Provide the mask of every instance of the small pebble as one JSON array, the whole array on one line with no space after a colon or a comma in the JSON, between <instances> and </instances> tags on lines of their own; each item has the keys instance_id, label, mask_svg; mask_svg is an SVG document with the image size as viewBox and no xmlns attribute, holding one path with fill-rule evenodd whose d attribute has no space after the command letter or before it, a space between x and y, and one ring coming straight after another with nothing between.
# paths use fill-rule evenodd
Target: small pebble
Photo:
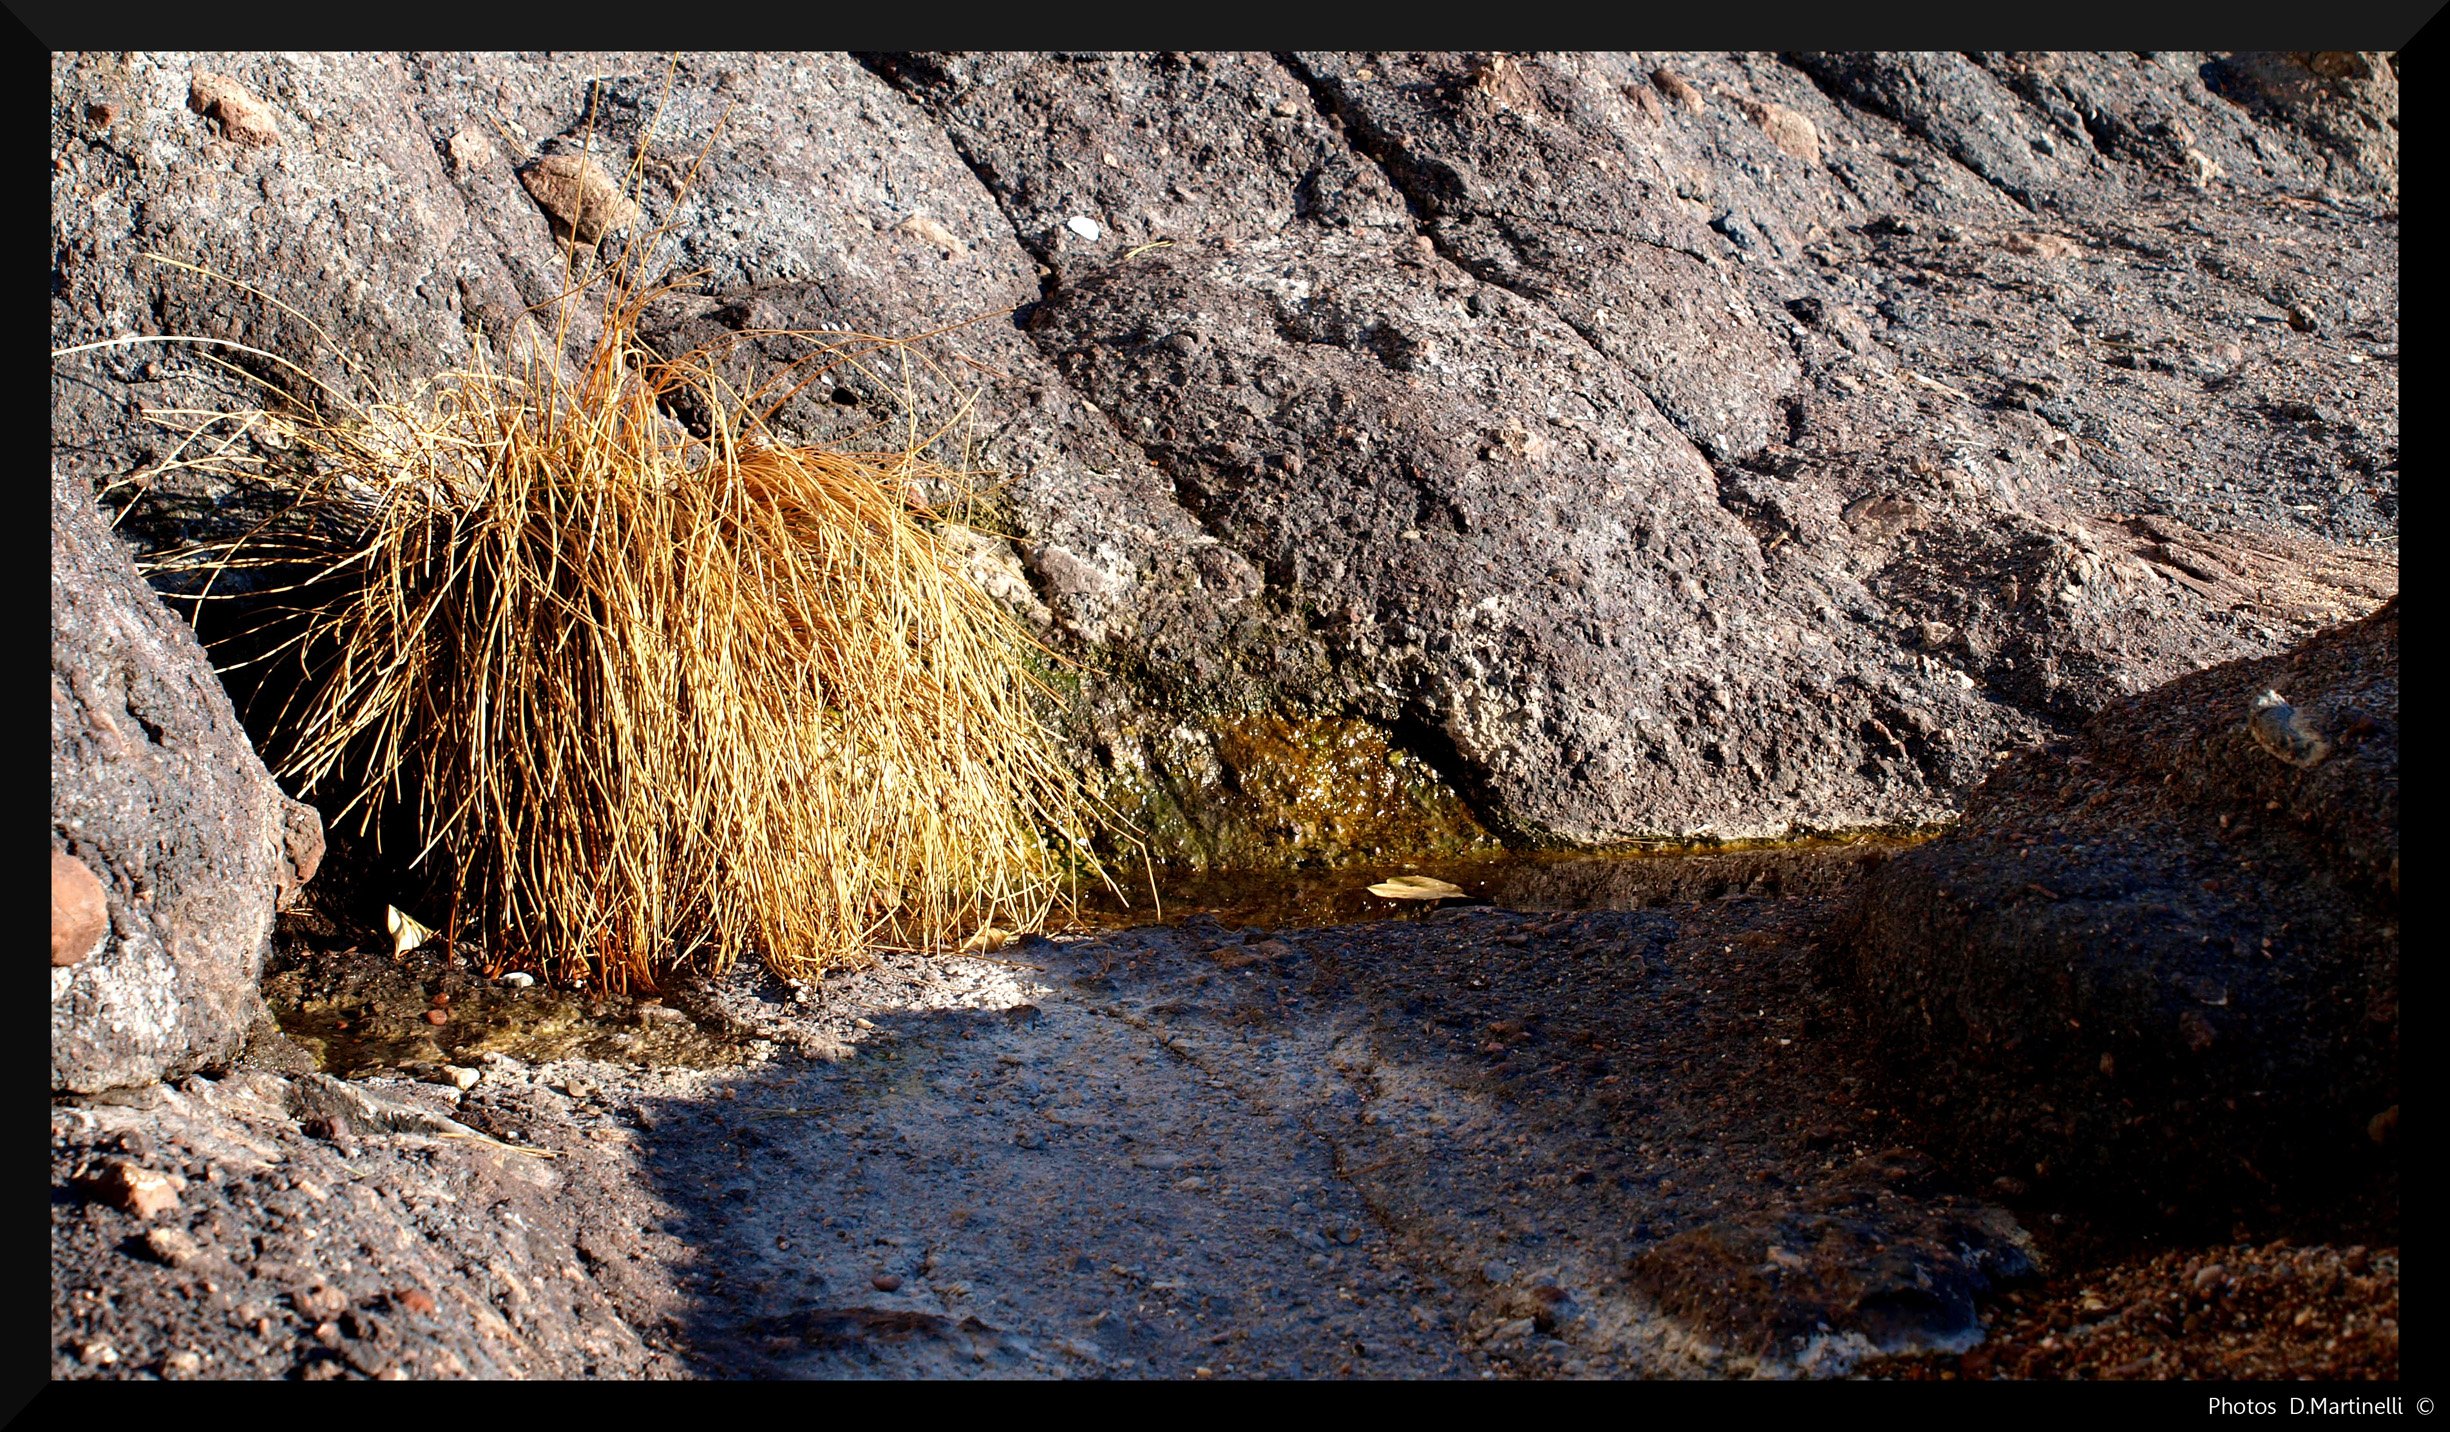
<instances>
[{"instance_id":1,"label":"small pebble","mask_svg":"<svg viewBox=\"0 0 2450 1432\"><path fill-rule=\"evenodd\" d=\"M199 70L192 75L189 104L196 113L210 116L219 123L223 138L242 146L276 145L280 140L280 131L271 109L234 78Z\"/></svg>"},{"instance_id":2,"label":"small pebble","mask_svg":"<svg viewBox=\"0 0 2450 1432\"><path fill-rule=\"evenodd\" d=\"M512 971L500 976L500 983L508 987L522 989L533 986L535 982L533 975L520 971Z\"/></svg>"},{"instance_id":3,"label":"small pebble","mask_svg":"<svg viewBox=\"0 0 2450 1432\"><path fill-rule=\"evenodd\" d=\"M871 1278L872 1285L878 1292L891 1293L898 1291L903 1286L903 1280L898 1275L888 1274L879 1274Z\"/></svg>"},{"instance_id":4,"label":"small pebble","mask_svg":"<svg viewBox=\"0 0 2450 1432\"><path fill-rule=\"evenodd\" d=\"M73 965L85 959L97 946L108 926L107 901L99 880L84 863L56 849L51 852L51 964L56 967Z\"/></svg>"},{"instance_id":5,"label":"small pebble","mask_svg":"<svg viewBox=\"0 0 2450 1432\"><path fill-rule=\"evenodd\" d=\"M201 1244L187 1232L173 1228L155 1228L146 1234L144 1240L147 1250L158 1262L173 1268L186 1266L202 1257L204 1250Z\"/></svg>"},{"instance_id":6,"label":"small pebble","mask_svg":"<svg viewBox=\"0 0 2450 1432\"><path fill-rule=\"evenodd\" d=\"M1066 220L1064 227L1077 237L1089 242L1098 242L1102 236L1101 226L1093 219L1086 216L1075 215Z\"/></svg>"},{"instance_id":7,"label":"small pebble","mask_svg":"<svg viewBox=\"0 0 2450 1432\"><path fill-rule=\"evenodd\" d=\"M98 1173L82 1181L83 1187L91 1196L142 1219L150 1220L176 1207L183 1180L142 1167L127 1159L114 1159L106 1163Z\"/></svg>"}]
</instances>

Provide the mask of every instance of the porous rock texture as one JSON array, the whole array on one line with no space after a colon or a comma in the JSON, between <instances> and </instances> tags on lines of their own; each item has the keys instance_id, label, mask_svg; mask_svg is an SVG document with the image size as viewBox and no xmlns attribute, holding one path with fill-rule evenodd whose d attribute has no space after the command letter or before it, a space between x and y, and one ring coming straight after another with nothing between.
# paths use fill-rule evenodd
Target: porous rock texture
<instances>
[{"instance_id":1,"label":"porous rock texture","mask_svg":"<svg viewBox=\"0 0 2450 1432\"><path fill-rule=\"evenodd\" d=\"M1212 791L1242 784L1219 732L1258 710L1371 725L1438 772L1490 828L1524 843L1763 835L1941 819L2009 746L2062 733L2117 697L2367 611L2397 587L2396 69L2379 55L1981 54L1492 54L55 56L52 93L55 343L177 331L280 352L341 389L423 378L462 361L478 334L504 358L541 335L524 313L581 268L666 225L645 336L671 354L712 342L739 376L770 376L808 348L776 330L939 336L904 354L845 345L778 414L795 436L875 443L960 413L959 452L997 477L980 574L1086 664L1075 730L1172 848L1215 849ZM130 347L56 363L53 438L69 471L97 482L159 468L176 443L136 411L248 398L190 351ZM584 154L620 172L643 145L638 220L576 247L518 177ZM128 517L143 542L167 542L247 495L171 469ZM273 291L292 311L137 255L152 249Z\"/></svg>"},{"instance_id":2,"label":"porous rock texture","mask_svg":"<svg viewBox=\"0 0 2450 1432\"><path fill-rule=\"evenodd\" d=\"M1069 727L1166 854L1221 863L1449 846L1779 834L1944 818L2009 748L2065 736L2123 696L2369 612L2398 587L2396 59L2374 55L1984 54L1267 55L54 54L51 71L53 345L54 359L54 846L108 892L98 949L54 926L54 1089L93 1090L224 1062L257 1009L256 958L277 890L311 874L321 831L270 787L193 642L134 576L88 494L146 554L245 524L278 489L185 468L187 412L403 392L476 356L509 366L555 342L554 295L651 239L645 341L777 388L787 437L881 447L948 423L948 450L993 477L973 544L979 578L1082 666ZM475 1090L381 1080L383 1100L463 1122L358 1122L261 1068L54 1104L52 1375L659 1375L869 1371L1204 1374L1214 1289L1185 1282L1199 1238L1151 1238L1148 1211L1209 1228L1207 1156L1301 1176L1233 1191L1281 1340L1253 1369L1423 1369L1843 1371L1864 1350L1961 1347L1989 1284L2029 1274L2016 1225L1888 1145L1910 1131L1798 973L1810 900L1761 930L1690 912L1448 927L1389 923L1319 942L1343 975L1278 940L1092 942L1074 969L1082 1009L1015 1003L730 991L798 1018L802 1064L766 1071L727 1120L705 1073L621 1062L487 1063ZM2346 1110L2372 1102L2382 898L2255 806L2255 876L2324 870L2315 894L2171 887L2170 910L2232 937L2306 905L2338 917L2279 932L2281 1003L2333 1004L2267 1067L2340 1069L2324 1108L2189 1105L2222 1131L2264 1112L2336 1149ZM2152 1079L2104 1097L2263 1086L2249 1047L2268 979L2226 974L2113 1054L2035 1077ZM2255 780L2335 781L2225 733L2198 751L2201 799L2121 784L2114 795L2180 832L2130 869L2210 860ZM2000 1132L2028 1112L2073 1182L2117 1184L2002 1075L1899 1023L1883 1045L1908 1082L1955 1058L1974 1163L2032 1152ZM1093 1177L1145 1183L1088 1225L1101 1256L1039 1242L1040 1220L961 1191L1047 1149L1050 1207ZM1113 1133L1172 1105L1120 1084L1099 1120L1057 1118L1082 1090L1038 1075L1094 1030L1102 1067L1176 1080L1198 1115L1146 1127L1217 1149L1123 1151ZM986 1102L941 1073L903 1131L873 1101L904 1039L1010 1091ZM985 1327L933 1240L970 1226L979 1298L1086 1302ZM1235 1087L1261 1002L1318 1048ZM125 617L126 657L61 642L61 591ZM433 971L406 967L410 1034L467 1028ZM1902 897L1962 847L1943 842L1873 875ZM885 1139L944 1217L877 1191ZM2294 672L2266 676L2317 722L2340 711ZM288 463L278 426L235 435L230 455ZM404 1035L337 1002L319 1013L334 1033ZM1347 1267L1385 1270L1368 1297L1330 1300ZM1456 1090L1489 1112L1457 1159ZM114 1199L111 1170L175 1200ZM2162 918L2105 885L2107 917ZM1589 1006L1597 963L1627 1000ZM1421 1252L1385 1263L1376 1228ZM2395 1105L2356 1132L2395 1138ZM1935 1009L1964 973L1932 969Z\"/></svg>"},{"instance_id":3,"label":"porous rock texture","mask_svg":"<svg viewBox=\"0 0 2450 1432\"><path fill-rule=\"evenodd\" d=\"M301 884L321 846L317 813L283 795L260 762L202 648L138 574L128 552L106 523L86 482L55 467L52 480L51 825L54 865L54 947L50 1003L51 1088L87 1094L228 1063L254 1029L270 1022L257 988L278 899ZM77 930L62 949L62 885L98 884L105 920L76 900L67 902Z\"/></svg>"},{"instance_id":4,"label":"porous rock texture","mask_svg":"<svg viewBox=\"0 0 2450 1432\"><path fill-rule=\"evenodd\" d=\"M1857 1010L1935 1131L1972 1168L2107 1201L2219 1213L2225 1202L2396 1177L2399 1088L2399 613L2396 599L2365 620L2326 632L2281 656L2226 663L2105 709L2072 741L2012 757L1977 790L1959 827L1874 871L1834 946ZM2257 697L2277 690L2316 742L2291 761L2252 730Z\"/></svg>"}]
</instances>

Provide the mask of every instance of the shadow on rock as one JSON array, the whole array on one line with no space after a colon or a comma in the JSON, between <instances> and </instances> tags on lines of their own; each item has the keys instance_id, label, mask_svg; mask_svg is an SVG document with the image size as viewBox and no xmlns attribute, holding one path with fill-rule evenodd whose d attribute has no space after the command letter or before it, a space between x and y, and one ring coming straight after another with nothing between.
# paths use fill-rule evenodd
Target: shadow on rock
<instances>
[{"instance_id":1,"label":"shadow on rock","mask_svg":"<svg viewBox=\"0 0 2450 1432\"><path fill-rule=\"evenodd\" d=\"M2034 1270L2011 1216L1948 1187L1897 1120L1862 1096L1866 1072L1804 990L1799 949L1821 902L1736 899L1663 911L1449 911L1427 920L1271 931L1202 920L1074 942L1030 941L1006 962L900 961L807 989L731 995L733 1017L826 1056L749 1068L719 1096L642 1104L639 1160L680 1272L675 1334L695 1372L713 1376L1334 1376L1831 1375L1874 1352L1960 1349L1979 1337L1974 1296Z\"/></svg>"},{"instance_id":2,"label":"shadow on rock","mask_svg":"<svg viewBox=\"0 0 2450 1432\"><path fill-rule=\"evenodd\" d=\"M2075 740L2012 758L1974 795L1961 828L1880 867L1831 944L1830 970L1853 990L1899 1087L1915 1099L1946 1151L2010 1186L2031 1180L2058 1196L2217 1222L2240 1211L2260 1222L2324 1203L2344 1191L2395 1227L2399 1085L2398 610L2396 599L2367 619L2323 633L2283 656L2213 667L2108 709Z\"/></svg>"}]
</instances>

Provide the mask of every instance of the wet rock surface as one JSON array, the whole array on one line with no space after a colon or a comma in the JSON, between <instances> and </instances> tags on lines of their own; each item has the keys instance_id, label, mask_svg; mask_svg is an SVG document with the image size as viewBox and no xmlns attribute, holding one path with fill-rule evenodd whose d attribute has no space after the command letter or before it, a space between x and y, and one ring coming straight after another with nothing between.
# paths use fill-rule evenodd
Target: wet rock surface
<instances>
[{"instance_id":1,"label":"wet rock surface","mask_svg":"<svg viewBox=\"0 0 2450 1432\"><path fill-rule=\"evenodd\" d=\"M1460 905L1406 919L1237 927L1197 913L1174 925L1023 941L987 957L899 957L797 988L751 972L665 996L672 1050L653 1068L618 1043L637 1010L536 1018L519 1003L559 997L454 970L437 951L335 955L273 977L284 1020L309 1039L318 1016L290 999L451 985L461 1066L406 1041L347 1046L363 1078L258 1069L53 1108L54 1375L439 1376L1705 1376L1956 1375L2001 1327L2054 1367L2020 1318L2106 1286L2149 1288L2170 1246L2071 1236L2085 1216L1933 1162L1924 1125L1889 1102L1850 1008L1811 977L1811 942L1861 879L1863 851L1849 849L1636 884L1624 910ZM2390 1376L2371 1337L2344 1359L2289 1325L2249 1328L2257 1366ZM2321 1315L2396 1330L2386 1285L2331 1287ZM140 1215L93 1178L123 1164L177 1184L171 1204ZM1593 893L1534 870L1525 905Z\"/></svg>"},{"instance_id":2,"label":"wet rock surface","mask_svg":"<svg viewBox=\"0 0 2450 1432\"><path fill-rule=\"evenodd\" d=\"M496 1048L535 1034L509 1003L557 998L532 986L487 1004L433 953L326 956L306 1001L294 972L271 981L293 1033L378 986L445 983L477 1078L464 1093L413 1043L349 1046L406 1063L352 1083L254 1070L54 1114L57 1372L88 1371L75 1348L100 1339L146 1367L193 1347L225 1374L736 1375L1425 1375L1839 1371L1875 1348L1956 1347L1975 1332L1968 1290L2027 1271L2013 1218L1948 1190L1898 1144L1897 1125L1857 1099L1863 1078L1799 999L1795 904L1738 897L1649 911L1453 910L1416 920L1274 930L1189 924L1019 944L987 960L901 958L799 990L745 974L680 1000L716 1069L589 1058L582 1042L536 1064ZM82 1189L85 1168L128 1159L186 1181L176 1206L141 1220ZM1774 1277L1722 1288L1715 1253L1764 1231L1778 1247ZM168 1259L142 1240L153 1228L186 1234ZM363 1018L430 1029L375 1000ZM1789 1311L1753 1337L1764 1302Z\"/></svg>"},{"instance_id":3,"label":"wet rock surface","mask_svg":"<svg viewBox=\"0 0 2450 1432\"><path fill-rule=\"evenodd\" d=\"M53 931L50 1007L51 1088L91 1093L227 1063L266 1016L255 983L270 943L276 901L303 882L291 853L292 838L321 828L315 812L285 798L256 756L202 648L143 581L82 480L54 468L51 495L51 811Z\"/></svg>"},{"instance_id":4,"label":"wet rock surface","mask_svg":"<svg viewBox=\"0 0 2450 1432\"><path fill-rule=\"evenodd\" d=\"M1975 794L1959 827L1886 863L1867 881L1860 906L1833 937L1834 960L1866 1023L1953 1156L2006 1177L2217 1220L2231 1201L2300 1197L2308 1186L2395 1186L2399 1091L2398 604L2370 617L2314 638L2286 655L2213 667L2105 711L2076 740L2010 758Z\"/></svg>"},{"instance_id":5,"label":"wet rock surface","mask_svg":"<svg viewBox=\"0 0 2450 1432\"><path fill-rule=\"evenodd\" d=\"M447 1066L476 1067L490 1053L536 1062L585 1057L654 1066L724 1067L744 1062L752 1053L741 1040L700 1027L681 1002L687 995L609 994L489 979L477 968L424 948L399 961L385 951L319 949L297 940L268 964L262 991L280 1018L284 1039L314 1066L346 1077L399 1068L431 1074Z\"/></svg>"},{"instance_id":6,"label":"wet rock surface","mask_svg":"<svg viewBox=\"0 0 2450 1432\"><path fill-rule=\"evenodd\" d=\"M1796 1201L1798 1168L1883 1185L1862 1169L1894 1136L1789 1029L1807 1022L1762 955L1741 956L1664 916L1480 911L1437 920L1275 932L1204 925L1021 948L1014 1005L887 1019L842 1068L742 1091L735 1139L749 1164L685 1172L740 1186L736 1250L781 1285L811 1266L828 1290L884 1274L915 1307L1020 1338L1059 1336L1074 1371L1225 1375L1786 1372L1831 1354L1806 1342L1929 1346L1973 1333L1971 1298L1917 1323L1859 1319L1856 1280L1884 1292L1933 1280L1981 1286L1983 1254L2022 1242L2006 1214L1971 1239L1913 1199L1857 1201L1863 1249L1804 1246L1774 1300L1813 1307L1765 1342L1680 1234L1774 1220ZM817 1201L849 1210L806 1251L763 1212L786 1165L759 1152L815 1142L824 1154L788 1162L791 1178L841 1190ZM879 1348L767 1347L735 1337L721 1353L766 1374L827 1374L889 1357ZM1797 1100L1803 1083L1834 1105L1804 1129L1764 1116ZM1722 1020L1761 1030L1730 1055ZM1707 934L1764 934L1734 914ZM1895 1246L1891 1266L1867 1267L1870 1242ZM1008 1345L988 1362L1021 1368Z\"/></svg>"}]
</instances>

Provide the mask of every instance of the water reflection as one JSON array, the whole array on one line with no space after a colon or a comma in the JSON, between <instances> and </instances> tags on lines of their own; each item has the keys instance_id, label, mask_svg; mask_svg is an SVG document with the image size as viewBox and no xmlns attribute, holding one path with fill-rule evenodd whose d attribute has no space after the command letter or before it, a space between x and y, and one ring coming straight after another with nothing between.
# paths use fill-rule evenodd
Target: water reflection
<instances>
[{"instance_id":1,"label":"water reflection","mask_svg":"<svg viewBox=\"0 0 2450 1432\"><path fill-rule=\"evenodd\" d=\"M1400 874L1429 874L1462 886L1469 901L1529 912L1587 909L1631 910L1740 896L1767 898L1822 893L1843 882L1866 854L1904 848L1924 836L1810 840L1771 845L1598 854L1554 853L1420 861L1358 862L1340 867L1261 871L1200 871L1156 869L1154 902L1147 871L1126 888L1127 906L1103 890L1082 905L1083 928L1111 929L1208 917L1228 926L1306 927L1380 919L1422 918L1462 902L1408 902L1371 895L1366 887Z\"/></svg>"}]
</instances>

